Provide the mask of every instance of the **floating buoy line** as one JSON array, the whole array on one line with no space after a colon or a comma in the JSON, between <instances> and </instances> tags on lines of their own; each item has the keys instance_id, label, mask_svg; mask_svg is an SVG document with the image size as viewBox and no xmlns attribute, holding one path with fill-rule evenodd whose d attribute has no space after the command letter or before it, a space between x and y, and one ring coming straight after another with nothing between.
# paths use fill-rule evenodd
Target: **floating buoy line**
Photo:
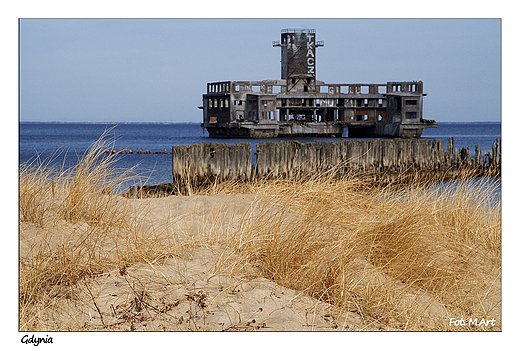
<instances>
[{"instance_id":1,"label":"floating buoy line","mask_svg":"<svg viewBox=\"0 0 520 351\"><path fill-rule=\"evenodd\" d=\"M134 154L133 150L131 148L127 148L123 149L121 147L119 151L115 149L107 149L103 151L103 153L108 154ZM153 152L149 150L146 150L140 149L135 152L135 154L172 154L166 150L162 151L157 151Z\"/></svg>"}]
</instances>

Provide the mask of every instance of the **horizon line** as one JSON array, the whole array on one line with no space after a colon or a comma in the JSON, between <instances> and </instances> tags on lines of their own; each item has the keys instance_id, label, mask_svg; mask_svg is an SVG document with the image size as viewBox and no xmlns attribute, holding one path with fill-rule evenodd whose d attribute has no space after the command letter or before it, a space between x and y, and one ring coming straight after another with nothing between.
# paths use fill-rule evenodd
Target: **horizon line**
<instances>
[{"instance_id":1,"label":"horizon line","mask_svg":"<svg viewBox=\"0 0 520 351\"><path fill-rule=\"evenodd\" d=\"M200 122L168 122L160 121L152 122L154 121L146 122L108 122L94 121L96 122L90 121L19 121L19 123L37 123L60 124L200 124ZM501 123L501 121L440 121L437 123L450 124L455 124L476 123Z\"/></svg>"}]
</instances>

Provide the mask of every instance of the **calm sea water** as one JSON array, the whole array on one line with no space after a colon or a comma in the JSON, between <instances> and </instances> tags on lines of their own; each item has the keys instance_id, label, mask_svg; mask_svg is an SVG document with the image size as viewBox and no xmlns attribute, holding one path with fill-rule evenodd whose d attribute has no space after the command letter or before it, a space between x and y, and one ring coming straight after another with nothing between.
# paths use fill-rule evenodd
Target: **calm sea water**
<instances>
[{"instance_id":1,"label":"calm sea water","mask_svg":"<svg viewBox=\"0 0 520 351\"><path fill-rule=\"evenodd\" d=\"M30 123L19 123L19 161L22 163L33 160L37 157L44 159L57 152L59 156L54 159L53 163L60 167L69 168L74 166L79 158L105 131L109 130L109 136L114 137L115 141L108 145L117 150L131 147L135 154L119 155L117 167L124 168L129 168L138 164L138 171L147 179L144 184L153 184L166 183L172 181L171 168L171 155L165 154L144 154L140 155L135 153L138 149L148 150L152 152L165 151L171 152L172 145L190 145L202 142L221 142L231 144L235 144L239 142L252 142L253 152L259 142L276 141L280 139L219 139L209 138L207 132L201 128L199 124L155 124L151 123L135 124L118 124ZM484 151L491 150L493 141L501 137L501 123L440 123L438 128L424 129L423 138L443 140L447 148L448 137L454 137L454 143L457 148L469 146L470 152L474 157L474 147L478 144L480 149ZM317 140L332 141L337 141L339 138L293 138L302 142L313 142Z\"/></svg>"}]
</instances>

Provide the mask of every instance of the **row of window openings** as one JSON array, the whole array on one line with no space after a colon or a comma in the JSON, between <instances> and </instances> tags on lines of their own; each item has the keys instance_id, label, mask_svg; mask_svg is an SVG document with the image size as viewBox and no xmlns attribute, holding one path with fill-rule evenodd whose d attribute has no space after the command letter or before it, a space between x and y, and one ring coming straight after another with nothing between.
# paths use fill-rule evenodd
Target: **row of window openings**
<instances>
[{"instance_id":1,"label":"row of window openings","mask_svg":"<svg viewBox=\"0 0 520 351\"><path fill-rule=\"evenodd\" d=\"M369 115L367 114L363 114L365 115L361 115L351 116L351 120L364 121L368 121L369 119ZM265 119L275 119L274 114L271 110L267 112L262 112L262 118ZM415 119L418 117L417 116L416 112L406 112L405 117L407 119ZM243 111L237 111L237 117L238 121L243 121L243 117L244 113ZM377 120L382 122L383 118L383 115L379 114L378 115ZM254 111L250 111L249 115L250 120L254 115Z\"/></svg>"},{"instance_id":2,"label":"row of window openings","mask_svg":"<svg viewBox=\"0 0 520 351\"><path fill-rule=\"evenodd\" d=\"M312 99L291 99L289 102L289 106L312 106ZM364 107L369 107L369 99L356 99L356 106L359 107L363 106ZM336 99L336 106L346 106L343 104L351 99L345 99L344 102L339 99ZM417 105L417 100L405 100L405 105ZM330 99L323 99L324 105L332 105ZM383 99L378 99L378 107L383 107ZM315 102L317 107L321 105L321 100L316 98ZM282 106L288 105L286 99L282 99Z\"/></svg>"},{"instance_id":3,"label":"row of window openings","mask_svg":"<svg viewBox=\"0 0 520 351\"><path fill-rule=\"evenodd\" d=\"M351 92L357 92L361 94L369 94L370 90L369 86L352 86L352 90L350 86L341 86L337 87L331 86L320 86L320 93L329 93L333 94L336 93L347 94ZM409 92L418 92L418 84L409 84L408 86ZM392 85L392 92L401 92L403 87L401 84ZM382 94L387 93L387 86L377 86L377 93Z\"/></svg>"},{"instance_id":4,"label":"row of window openings","mask_svg":"<svg viewBox=\"0 0 520 351\"><path fill-rule=\"evenodd\" d=\"M209 108L228 108L229 106L229 100L227 99L208 99L208 102ZM265 107L269 105L273 105L275 101L271 100L261 100L261 104ZM243 100L235 100L233 101L234 105L243 105ZM253 102L254 101L250 101L250 106Z\"/></svg>"},{"instance_id":5,"label":"row of window openings","mask_svg":"<svg viewBox=\"0 0 520 351\"><path fill-rule=\"evenodd\" d=\"M252 85L250 89L248 88L247 90L245 87L244 85L242 90L247 91L257 92L261 92L262 90L260 85ZM272 88L272 93L276 94L281 93L281 86L275 85L273 85ZM240 85L236 84L238 85L235 85L235 92L240 92Z\"/></svg>"},{"instance_id":6,"label":"row of window openings","mask_svg":"<svg viewBox=\"0 0 520 351\"><path fill-rule=\"evenodd\" d=\"M320 86L320 93L330 93L332 94L336 92L333 86L329 87L330 86ZM351 91L349 86L340 86L338 92L342 94L347 94ZM252 85L250 89L243 89L245 90L255 92L261 92L261 85ZM361 86L358 93L365 94L369 94L369 86ZM272 93L281 93L281 86L273 85L272 88ZM386 86L378 86L378 93L386 93ZM241 90L239 85L235 85L235 92L239 92ZM304 86L304 91L308 91L308 85ZM393 91L402 91L399 85L399 89ZM291 83L295 84L295 79L293 79ZM221 92L220 91L209 91L212 92Z\"/></svg>"},{"instance_id":7,"label":"row of window openings","mask_svg":"<svg viewBox=\"0 0 520 351\"><path fill-rule=\"evenodd\" d=\"M312 99L300 99L302 100L290 99L290 106L312 106ZM261 103L264 107L273 103L273 100L262 100ZM416 100L407 100L406 103L408 105L416 105ZM234 105L243 105L243 100L234 100ZM367 107L369 104L368 99L363 99L363 106ZM378 107L383 107L383 99L378 99ZM211 98L210 101L210 109L212 106L218 107L217 100L219 99L214 99L216 104L212 105ZM321 100L316 98L315 102L317 107L321 105ZM339 98L336 101L336 106L343 106ZM282 98L282 106L287 106L287 100ZM328 99L323 99L324 104L332 105ZM361 106L361 100L359 98L357 106ZM225 101L225 107L227 107L227 98ZM220 99L221 103L222 108L222 99ZM350 99L346 99L347 103Z\"/></svg>"},{"instance_id":8,"label":"row of window openings","mask_svg":"<svg viewBox=\"0 0 520 351\"><path fill-rule=\"evenodd\" d=\"M368 113L364 115L361 115L351 116L351 120L364 121L368 121L369 119ZM262 118L265 119L274 119L275 117L273 111L265 111L267 112L262 112ZM237 111L237 120L239 121L243 121L244 112L242 111ZM254 111L250 111L248 115L250 119L251 118L254 117ZM377 118L378 122L383 120L383 115L379 114ZM409 117L407 112L407 118L416 118L414 117ZM279 116L278 111L276 114L279 119Z\"/></svg>"},{"instance_id":9,"label":"row of window openings","mask_svg":"<svg viewBox=\"0 0 520 351\"><path fill-rule=\"evenodd\" d=\"M289 104L293 106L312 106L312 99L290 99ZM368 108L369 104L369 99L356 99L357 107L363 106ZM344 106L345 102L349 102L350 99L344 99L344 102L340 99L336 99L336 106ZM405 100L405 105L417 105L417 100ZM324 104L331 105L331 99L323 99ZM383 99L378 99L378 107L383 107ZM317 107L321 105L321 100L316 98L315 102ZM286 106L287 102L287 99L282 99L282 106ZM239 105L242 103L238 103Z\"/></svg>"},{"instance_id":10,"label":"row of window openings","mask_svg":"<svg viewBox=\"0 0 520 351\"><path fill-rule=\"evenodd\" d=\"M408 91L411 92L418 92L418 84L409 84L408 87ZM392 91L397 92L403 91L402 90L402 85L400 84L395 84L397 85L392 85Z\"/></svg>"},{"instance_id":11,"label":"row of window openings","mask_svg":"<svg viewBox=\"0 0 520 351\"><path fill-rule=\"evenodd\" d=\"M369 117L366 113L365 115L356 115L356 117L352 116L351 115L351 120L362 121L360 120L367 121L369 120ZM378 121L382 121L383 119L383 117L380 113L377 118Z\"/></svg>"},{"instance_id":12,"label":"row of window openings","mask_svg":"<svg viewBox=\"0 0 520 351\"><path fill-rule=\"evenodd\" d=\"M209 99L209 108L229 108L229 99ZM300 101L296 103L299 106L312 106L310 101L304 101L307 99L301 99L301 103L302 104L298 104ZM417 100L405 100L405 105L417 105ZM265 106L274 102L271 100L262 100L261 104ZM368 108L369 104L369 99L363 99L363 106ZM234 105L242 105L244 101L240 100L234 100ZM378 99L378 107L383 107L383 99ZM316 98L316 106L321 106L321 100ZM361 106L361 99L357 99L357 107ZM282 106L286 106L286 99L282 99ZM337 106L341 106L339 99L336 100ZM292 102L293 106L295 105L294 99Z\"/></svg>"},{"instance_id":13,"label":"row of window openings","mask_svg":"<svg viewBox=\"0 0 520 351\"><path fill-rule=\"evenodd\" d=\"M209 84L209 92L211 93L224 92L229 91L229 83L224 83L220 84ZM320 93L334 93L335 91L334 87L324 86L320 86ZM344 94L348 94L350 91L350 86L340 86L338 92ZM369 94L369 86L360 86L358 91L362 94ZM409 92L418 92L418 84L408 84ZM397 84L392 86L392 91L397 92L402 92L402 84ZM387 93L387 86L377 86L378 94ZM256 92L261 92L261 85L251 85L251 91ZM281 86L274 85L272 88L272 93L281 93ZM235 92L240 92L240 85L236 84L235 87ZM293 78L293 85L295 82Z\"/></svg>"},{"instance_id":14,"label":"row of window openings","mask_svg":"<svg viewBox=\"0 0 520 351\"><path fill-rule=\"evenodd\" d=\"M229 100L227 99L208 99L208 107L211 108L228 108L229 106Z\"/></svg>"},{"instance_id":15,"label":"row of window openings","mask_svg":"<svg viewBox=\"0 0 520 351\"><path fill-rule=\"evenodd\" d=\"M357 87L353 86L335 86L337 87L331 86L320 86L319 88L319 92L322 93L328 93L333 94L335 93L348 94L352 92L355 93L356 91L361 94L369 94L369 86L358 86L356 90L355 88ZM378 86L377 89L378 93L381 94L386 93L386 86Z\"/></svg>"},{"instance_id":16,"label":"row of window openings","mask_svg":"<svg viewBox=\"0 0 520 351\"><path fill-rule=\"evenodd\" d=\"M365 115L356 115L355 117L353 116L350 117L351 120L362 121L368 121L369 119L369 115L367 114L363 114ZM415 112L406 112L405 114L405 118L408 119L416 119L417 117L417 113ZM383 119L383 115L379 114L378 113L377 119L378 121L382 121Z\"/></svg>"},{"instance_id":17,"label":"row of window openings","mask_svg":"<svg viewBox=\"0 0 520 351\"><path fill-rule=\"evenodd\" d=\"M225 92L229 91L229 83L220 83L218 84L209 84L209 91L210 93Z\"/></svg>"},{"instance_id":18,"label":"row of window openings","mask_svg":"<svg viewBox=\"0 0 520 351\"><path fill-rule=\"evenodd\" d=\"M351 92L350 86L341 86L334 88L334 86L320 86L320 93L333 93L337 92L343 94L347 94ZM369 94L369 86L360 86L358 91L362 94ZM387 86L378 86L377 89L379 94L383 94L387 92ZM254 92L261 92L261 85L252 85L250 90ZM281 86L273 85L272 90L273 93L281 93ZM417 92L417 84L411 84L409 90L411 92ZM402 85L392 85L393 91L401 91ZM235 87L235 92L240 92L240 85L236 84ZM296 80L293 77L292 84L296 84ZM221 90L213 90L209 92L221 92ZM304 88L308 88L305 85ZM309 80L307 83L310 84Z\"/></svg>"}]
</instances>

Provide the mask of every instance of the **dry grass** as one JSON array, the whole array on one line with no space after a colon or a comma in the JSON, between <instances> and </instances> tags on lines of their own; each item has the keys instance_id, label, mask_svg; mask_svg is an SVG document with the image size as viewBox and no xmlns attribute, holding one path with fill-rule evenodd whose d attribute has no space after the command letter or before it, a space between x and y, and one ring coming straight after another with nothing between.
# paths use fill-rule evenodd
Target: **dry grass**
<instances>
[{"instance_id":1,"label":"dry grass","mask_svg":"<svg viewBox=\"0 0 520 351\"><path fill-rule=\"evenodd\" d=\"M40 319L49 311L57 311L68 301L93 303L99 312L92 280L107 272L117 272L126 279L126 271L140 264L152 267L158 278L170 284L192 284L188 272L176 272L181 282L174 283L160 267L162 261L192 255L194 247L209 250L216 255L217 264L212 274L233 277L266 278L278 284L361 316L366 325L383 325L403 330L462 330L449 325L449 318L496 318L495 327L467 327L468 330L501 330L501 204L492 197L493 189L468 180L441 187L433 183L403 187L372 187L353 177L336 178L333 171L287 180L279 179L261 180L251 183L229 182L199 190L198 195L249 194L256 199L246 208L208 212L193 205L194 218L185 228L176 224L183 219L170 214L160 220L154 217L156 206L163 206L164 199L134 200L116 194L135 173L116 169L114 155L101 154L107 141L103 137L89 149L73 170L59 171L48 167L49 162L20 166L20 330L53 329ZM134 293L134 307L152 296L153 290L137 280L131 286ZM82 329L82 325L72 324L57 329Z\"/></svg>"},{"instance_id":2,"label":"dry grass","mask_svg":"<svg viewBox=\"0 0 520 351\"><path fill-rule=\"evenodd\" d=\"M132 263L155 259L168 254L175 249L164 228L155 228L153 224L146 220L146 210L137 210L123 197L115 194L124 189L127 183L136 177L134 170L122 170L115 168L115 155L104 155L102 152L110 141L105 134L87 150L73 169L61 170L49 167L50 160L21 165L19 186L20 200L20 283L19 292L20 330L26 330L37 324L38 313L59 303L61 298L72 298L78 294L77 285L89 277L94 277L104 272L123 267ZM36 226L36 235L27 235L27 225Z\"/></svg>"},{"instance_id":3,"label":"dry grass","mask_svg":"<svg viewBox=\"0 0 520 351\"><path fill-rule=\"evenodd\" d=\"M495 318L498 322L494 330L500 329L501 297L501 248L500 203L492 200L493 189L469 180L453 183L441 189L436 183L409 187L365 188L357 179L347 178L338 181L328 177L318 176L304 181L278 181L260 189L264 195L245 218L230 250L240 254L242 262L222 262L223 266L238 268L249 264L255 267L256 273L280 284L362 315L367 323L378 321L399 329L410 330L450 330L449 318Z\"/></svg>"}]
</instances>

